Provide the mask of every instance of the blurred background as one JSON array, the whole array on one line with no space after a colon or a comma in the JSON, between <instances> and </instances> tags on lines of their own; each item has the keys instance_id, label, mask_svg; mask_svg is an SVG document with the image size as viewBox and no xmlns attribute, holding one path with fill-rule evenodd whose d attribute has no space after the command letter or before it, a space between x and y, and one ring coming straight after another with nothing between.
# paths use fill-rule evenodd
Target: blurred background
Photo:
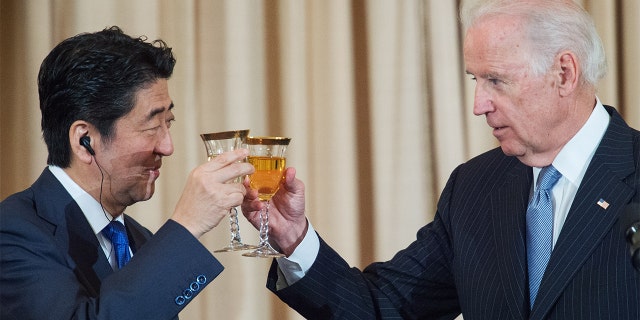
<instances>
[{"instance_id":1,"label":"blurred background","mask_svg":"<svg viewBox=\"0 0 640 320\"><path fill-rule=\"evenodd\" d=\"M0 0L0 200L31 185L46 165L46 147L42 141L36 79L41 61L59 41L79 33L98 31L113 25L120 26L128 35L163 39L172 47L178 63L169 84L177 120L171 128L176 153L165 160L153 199L130 207L125 211L155 232L171 214L189 172L207 159L200 133L249 128L252 135L279 135L291 137L287 164L296 168L307 189L307 213L317 232L352 265L361 268L374 260L386 260L413 240L419 227L431 221L439 194L450 172L459 164L497 145L483 117L472 116L473 82L465 74L461 54L462 35L457 17L460 0L68 0ZM583 0L582 5L592 14L605 44L610 72L600 85L598 96L604 103L616 107L633 127L640 128L640 65L636 62L640 54L640 0ZM179 315L184 319L302 319L264 288L270 259L246 258L236 252L215 254L227 269ZM226 221L201 239L211 251L227 244L229 232ZM258 243L258 233L243 218L240 229L245 243Z\"/></svg>"}]
</instances>

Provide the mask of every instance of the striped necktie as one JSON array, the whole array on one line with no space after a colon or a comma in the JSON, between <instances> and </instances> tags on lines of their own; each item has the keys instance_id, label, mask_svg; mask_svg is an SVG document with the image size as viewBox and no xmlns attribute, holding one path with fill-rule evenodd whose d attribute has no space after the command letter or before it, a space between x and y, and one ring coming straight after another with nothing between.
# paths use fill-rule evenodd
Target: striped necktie
<instances>
[{"instance_id":1,"label":"striped necktie","mask_svg":"<svg viewBox=\"0 0 640 320\"><path fill-rule=\"evenodd\" d=\"M113 220L100 232L111 241L115 253L118 269L120 269L130 260L129 243L125 227L122 223L118 221Z\"/></svg>"},{"instance_id":2,"label":"striped necktie","mask_svg":"<svg viewBox=\"0 0 640 320\"><path fill-rule=\"evenodd\" d=\"M562 175L552 166L548 166L541 170L538 180L538 184L530 201L527 210L526 219L527 231L526 236L530 300L530 308L533 307L543 275L550 257L552 251L553 237L553 206L550 191Z\"/></svg>"}]
</instances>

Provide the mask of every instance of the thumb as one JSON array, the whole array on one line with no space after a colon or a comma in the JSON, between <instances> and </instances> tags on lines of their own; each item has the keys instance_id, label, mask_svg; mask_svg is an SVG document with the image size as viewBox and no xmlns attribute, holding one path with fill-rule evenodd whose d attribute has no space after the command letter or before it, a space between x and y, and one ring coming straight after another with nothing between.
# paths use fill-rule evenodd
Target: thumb
<instances>
[{"instance_id":1,"label":"thumb","mask_svg":"<svg viewBox=\"0 0 640 320\"><path fill-rule=\"evenodd\" d=\"M292 167L288 167L285 171L284 176L284 180L283 187L287 192L296 194L300 193L304 193L304 184L298 179L296 179L296 169Z\"/></svg>"}]
</instances>

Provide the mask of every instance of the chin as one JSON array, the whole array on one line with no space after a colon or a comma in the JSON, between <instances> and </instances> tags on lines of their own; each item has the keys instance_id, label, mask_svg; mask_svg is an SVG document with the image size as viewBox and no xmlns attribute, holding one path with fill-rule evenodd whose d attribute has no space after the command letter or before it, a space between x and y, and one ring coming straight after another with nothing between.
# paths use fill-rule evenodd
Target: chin
<instances>
[{"instance_id":1,"label":"chin","mask_svg":"<svg viewBox=\"0 0 640 320\"><path fill-rule=\"evenodd\" d=\"M150 199L153 196L155 189L154 183L149 183L151 184L147 184L145 192L141 200L142 201L146 201Z\"/></svg>"},{"instance_id":2,"label":"chin","mask_svg":"<svg viewBox=\"0 0 640 320\"><path fill-rule=\"evenodd\" d=\"M521 149L522 148L516 148L513 146L507 145L509 144L502 143L500 147L505 155L510 156L521 157L525 155L524 151L523 153Z\"/></svg>"},{"instance_id":3,"label":"chin","mask_svg":"<svg viewBox=\"0 0 640 320\"><path fill-rule=\"evenodd\" d=\"M508 147L504 145L502 145L500 146L504 154L508 156L515 156L516 154Z\"/></svg>"}]
</instances>

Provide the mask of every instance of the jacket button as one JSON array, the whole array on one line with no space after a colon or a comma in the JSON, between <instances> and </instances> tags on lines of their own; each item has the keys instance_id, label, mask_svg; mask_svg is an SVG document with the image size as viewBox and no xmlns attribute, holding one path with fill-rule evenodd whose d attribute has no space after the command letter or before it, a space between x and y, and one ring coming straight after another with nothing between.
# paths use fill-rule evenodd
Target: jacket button
<instances>
[{"instance_id":1,"label":"jacket button","mask_svg":"<svg viewBox=\"0 0 640 320\"><path fill-rule=\"evenodd\" d=\"M175 298L175 303L180 306L185 304L186 300L184 296L179 296Z\"/></svg>"},{"instance_id":2,"label":"jacket button","mask_svg":"<svg viewBox=\"0 0 640 320\"><path fill-rule=\"evenodd\" d=\"M189 299L191 299L192 298L194 294L192 290L188 289L184 290L183 294L184 298Z\"/></svg>"},{"instance_id":3,"label":"jacket button","mask_svg":"<svg viewBox=\"0 0 640 320\"><path fill-rule=\"evenodd\" d=\"M200 285L205 284L207 280L206 276L204 275L200 275L196 278L196 282Z\"/></svg>"}]
</instances>

